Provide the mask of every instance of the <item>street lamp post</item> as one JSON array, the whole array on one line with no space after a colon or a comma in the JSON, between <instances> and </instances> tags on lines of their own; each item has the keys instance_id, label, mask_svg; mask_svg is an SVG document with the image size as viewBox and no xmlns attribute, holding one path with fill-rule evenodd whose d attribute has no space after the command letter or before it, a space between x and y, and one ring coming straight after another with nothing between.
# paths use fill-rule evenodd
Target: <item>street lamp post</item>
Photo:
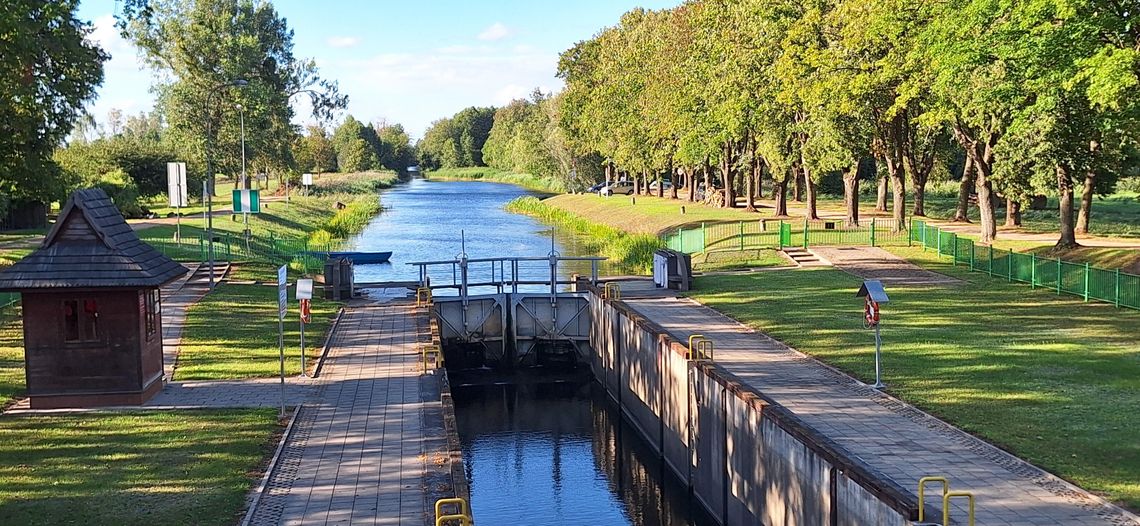
<instances>
[{"instance_id":1,"label":"street lamp post","mask_svg":"<svg viewBox=\"0 0 1140 526\"><path fill-rule=\"evenodd\" d=\"M240 184L242 190L247 190L250 186L248 182L246 167L246 154L245 141L244 118L244 107L240 104L235 105L239 111L239 116L241 140L242 168ZM251 233L249 226L249 211L243 207L243 236L245 243L246 254L249 253Z\"/></svg>"},{"instance_id":2,"label":"street lamp post","mask_svg":"<svg viewBox=\"0 0 1140 526\"><path fill-rule=\"evenodd\" d=\"M205 151L208 187L206 189L206 206L208 249L209 287L212 291L215 285L214 268L214 249L213 245L214 239L212 224L212 196L214 189L213 180L214 174L211 153L213 139L212 126L212 120L210 116L210 102L215 92L223 88L232 86L243 87L248 85L248 80L238 79L233 81L216 85L209 90L206 99L205 107L207 132L207 139Z\"/></svg>"}]
</instances>

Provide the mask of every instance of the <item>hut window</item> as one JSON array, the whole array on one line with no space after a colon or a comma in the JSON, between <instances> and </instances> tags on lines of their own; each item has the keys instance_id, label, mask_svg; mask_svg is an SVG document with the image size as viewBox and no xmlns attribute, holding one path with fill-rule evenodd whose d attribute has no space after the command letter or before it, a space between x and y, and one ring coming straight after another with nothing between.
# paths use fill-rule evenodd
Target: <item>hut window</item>
<instances>
[{"instance_id":1,"label":"hut window","mask_svg":"<svg viewBox=\"0 0 1140 526\"><path fill-rule=\"evenodd\" d=\"M158 290L150 290L146 292L145 315L145 328L148 341L156 334L158 325L157 320L159 309L159 294Z\"/></svg>"},{"instance_id":2,"label":"hut window","mask_svg":"<svg viewBox=\"0 0 1140 526\"><path fill-rule=\"evenodd\" d=\"M64 338L66 342L95 341L99 340L98 317L98 305L96 300L91 299L83 300L67 300L63 302Z\"/></svg>"}]
</instances>

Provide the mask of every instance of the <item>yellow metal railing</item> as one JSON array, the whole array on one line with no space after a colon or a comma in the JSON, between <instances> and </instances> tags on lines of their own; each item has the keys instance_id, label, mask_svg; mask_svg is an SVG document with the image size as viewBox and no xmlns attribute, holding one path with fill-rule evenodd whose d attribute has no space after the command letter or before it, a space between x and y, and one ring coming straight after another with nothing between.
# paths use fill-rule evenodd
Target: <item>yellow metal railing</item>
<instances>
[{"instance_id":1,"label":"yellow metal railing","mask_svg":"<svg viewBox=\"0 0 1140 526\"><path fill-rule=\"evenodd\" d=\"M940 483L942 486L942 509L943 513L942 526L950 526L950 500L956 498L966 498L968 501L968 526L974 526L975 522L975 498L973 494L969 492L959 491L951 491L949 481L946 477L936 476L922 477L918 483L918 522L925 522L925 490L928 483Z\"/></svg>"},{"instance_id":2,"label":"yellow metal railing","mask_svg":"<svg viewBox=\"0 0 1140 526\"><path fill-rule=\"evenodd\" d=\"M607 282L604 286L603 293L603 297L606 299L616 300L620 300L621 296L621 291L619 283Z\"/></svg>"},{"instance_id":3,"label":"yellow metal railing","mask_svg":"<svg viewBox=\"0 0 1140 526\"><path fill-rule=\"evenodd\" d=\"M434 357L433 361L436 368L442 367L444 365L444 361L442 351L440 347L436 345L423 345L421 348L421 353L423 369L424 374L428 371L428 357L433 356Z\"/></svg>"},{"instance_id":4,"label":"yellow metal railing","mask_svg":"<svg viewBox=\"0 0 1140 526\"><path fill-rule=\"evenodd\" d=\"M453 523L457 521L462 526L473 526L474 522L471 516L468 505L466 500L462 498L446 498L437 500L435 506L436 526L441 526L449 522ZM449 505L454 505L457 509L457 513L444 514L442 511L443 507Z\"/></svg>"},{"instance_id":5,"label":"yellow metal railing","mask_svg":"<svg viewBox=\"0 0 1140 526\"><path fill-rule=\"evenodd\" d=\"M688 349L686 355L686 359L690 360L699 359L713 360L713 341L700 334L694 334L689 336L688 343Z\"/></svg>"},{"instance_id":6,"label":"yellow metal railing","mask_svg":"<svg viewBox=\"0 0 1140 526\"><path fill-rule=\"evenodd\" d=\"M972 493L960 491L951 491L943 494L943 526L950 526L950 499L960 497L968 499L968 526L975 526L975 499Z\"/></svg>"},{"instance_id":7,"label":"yellow metal railing","mask_svg":"<svg viewBox=\"0 0 1140 526\"><path fill-rule=\"evenodd\" d=\"M418 287L416 290L416 307L424 307L431 306L432 302L432 293L430 287Z\"/></svg>"}]
</instances>

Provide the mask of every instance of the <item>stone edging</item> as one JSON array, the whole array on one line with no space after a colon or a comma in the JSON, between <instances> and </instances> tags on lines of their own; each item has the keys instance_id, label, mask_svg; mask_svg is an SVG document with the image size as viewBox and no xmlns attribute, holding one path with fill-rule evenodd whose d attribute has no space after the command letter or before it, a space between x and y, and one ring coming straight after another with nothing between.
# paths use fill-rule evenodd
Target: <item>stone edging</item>
<instances>
[{"instance_id":1,"label":"stone edging","mask_svg":"<svg viewBox=\"0 0 1140 526\"><path fill-rule=\"evenodd\" d=\"M276 470L286 445L293 433L297 419L304 407L304 403L295 407L293 413L287 426L283 433L272 458L267 466L258 486L248 499L248 507L240 526L249 526L251 522L263 495L268 487L270 479Z\"/></svg>"}]
</instances>

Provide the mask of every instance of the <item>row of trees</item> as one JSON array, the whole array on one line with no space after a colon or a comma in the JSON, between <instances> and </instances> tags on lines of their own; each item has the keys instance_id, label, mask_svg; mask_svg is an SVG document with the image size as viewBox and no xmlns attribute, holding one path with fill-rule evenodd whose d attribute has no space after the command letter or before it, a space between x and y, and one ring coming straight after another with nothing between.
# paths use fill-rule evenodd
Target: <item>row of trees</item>
<instances>
[{"instance_id":1,"label":"row of trees","mask_svg":"<svg viewBox=\"0 0 1140 526\"><path fill-rule=\"evenodd\" d=\"M495 112L494 107L470 107L460 111L450 118L444 118L433 122L425 132L424 136L417 144L419 164L422 169L457 168L461 167L484 166L483 149L492 128Z\"/></svg>"},{"instance_id":2,"label":"row of trees","mask_svg":"<svg viewBox=\"0 0 1140 526\"><path fill-rule=\"evenodd\" d=\"M518 99L495 111L492 127L483 149L483 158L487 165L501 170L518 173L527 173L543 177L562 180L568 188L579 188L601 178L602 157L595 152L583 155L576 153L570 148L565 131L560 125L561 96L541 93L537 88L528 99Z\"/></svg>"},{"instance_id":3,"label":"row of trees","mask_svg":"<svg viewBox=\"0 0 1140 526\"><path fill-rule=\"evenodd\" d=\"M298 146L298 161L304 171L331 171L356 172L369 170L388 169L401 172L416 163L416 156L408 135L400 124L388 124L384 122L364 124L349 114L329 139L322 128L310 126L307 137L302 138Z\"/></svg>"},{"instance_id":4,"label":"row of trees","mask_svg":"<svg viewBox=\"0 0 1140 526\"><path fill-rule=\"evenodd\" d=\"M562 53L558 74L566 83L558 115L572 150L599 152L609 161L609 168L645 178L666 176L686 180L692 190L698 177L720 176L725 206L737 206L738 191L750 198L762 176L773 180L778 214L786 214L787 185L803 186L809 215L815 217L816 184L828 173L842 173L849 221L858 221L859 163L873 157L893 195L893 212L900 229L905 224L909 183L915 215L924 215L924 190L935 168L961 158L961 207L976 192L985 243L996 236L995 198L1005 196L1011 214L1031 195L1045 192L1060 197L1060 245L1075 245L1074 193L1083 186L1081 226L1087 228L1092 194L1108 184L1138 140L1140 101L1134 94L1140 77L1140 32L1134 22L1140 4L1110 0L944 0L916 3L905 0L694 0L664 11L633 10L622 17L620 23Z\"/></svg>"}]
</instances>

